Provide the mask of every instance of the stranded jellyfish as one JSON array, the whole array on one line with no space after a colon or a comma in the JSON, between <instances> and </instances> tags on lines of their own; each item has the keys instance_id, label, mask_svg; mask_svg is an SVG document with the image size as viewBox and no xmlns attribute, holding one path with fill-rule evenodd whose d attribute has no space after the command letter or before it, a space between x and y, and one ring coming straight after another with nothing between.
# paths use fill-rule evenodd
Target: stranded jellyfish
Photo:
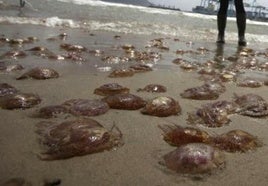
<instances>
[{"instance_id":1,"label":"stranded jellyfish","mask_svg":"<svg viewBox=\"0 0 268 186\"><path fill-rule=\"evenodd\" d=\"M27 54L25 52L21 51L9 51L5 53L1 56L0 57L1 58L16 58L14 59L19 58L23 58L27 56Z\"/></svg>"},{"instance_id":2,"label":"stranded jellyfish","mask_svg":"<svg viewBox=\"0 0 268 186\"><path fill-rule=\"evenodd\" d=\"M48 68L40 67L36 67L21 75L21 76L15 79L19 80L28 78L39 79L43 79L58 78L59 76L58 72L55 71L55 70Z\"/></svg>"},{"instance_id":3,"label":"stranded jellyfish","mask_svg":"<svg viewBox=\"0 0 268 186\"><path fill-rule=\"evenodd\" d=\"M239 114L254 117L260 117L267 116L268 114L268 104L261 96L254 94L249 93L251 94L247 94L240 96L239 96L235 94L234 102L239 106L238 112Z\"/></svg>"},{"instance_id":4,"label":"stranded jellyfish","mask_svg":"<svg viewBox=\"0 0 268 186\"><path fill-rule=\"evenodd\" d=\"M233 130L215 137L213 142L216 147L222 150L230 152L235 152L239 151L241 152L245 152L249 150L252 150L262 145L260 141L254 136L244 131L240 130Z\"/></svg>"},{"instance_id":5,"label":"stranded jellyfish","mask_svg":"<svg viewBox=\"0 0 268 186\"><path fill-rule=\"evenodd\" d=\"M85 99L70 99L72 100L68 100L63 103L59 105L51 105L43 107L40 109L38 111L34 116L44 118L49 118L56 117L60 114L71 114L77 116L95 116L100 115L106 113L109 109L109 105L105 102L101 100L95 99L91 100Z\"/></svg>"},{"instance_id":6,"label":"stranded jellyfish","mask_svg":"<svg viewBox=\"0 0 268 186\"><path fill-rule=\"evenodd\" d=\"M67 101L66 101L61 105L64 106L68 111L68 112L76 116L95 116L100 115L106 113L109 109L109 105L105 102L101 100L96 99L92 100L82 99L72 99Z\"/></svg>"},{"instance_id":7,"label":"stranded jellyfish","mask_svg":"<svg viewBox=\"0 0 268 186\"><path fill-rule=\"evenodd\" d=\"M146 85L144 88L140 88L136 91L141 92L139 91L146 92L154 92L159 93L166 92L167 90L167 88L165 86L157 84L149 84L150 85Z\"/></svg>"},{"instance_id":8,"label":"stranded jellyfish","mask_svg":"<svg viewBox=\"0 0 268 186\"><path fill-rule=\"evenodd\" d=\"M67 51L71 51L78 52L86 51L86 47L79 45L74 45L65 43L63 44L62 44L59 46Z\"/></svg>"},{"instance_id":9,"label":"stranded jellyfish","mask_svg":"<svg viewBox=\"0 0 268 186\"><path fill-rule=\"evenodd\" d=\"M0 62L0 71L8 72L19 71L24 69L22 65L18 64L12 65L5 65L5 64Z\"/></svg>"},{"instance_id":10,"label":"stranded jellyfish","mask_svg":"<svg viewBox=\"0 0 268 186\"><path fill-rule=\"evenodd\" d=\"M176 125L160 125L159 127L163 132L163 139L170 145L179 147L186 144L195 143L202 143L210 145L220 150L231 152L245 152L249 150L253 150L258 147L262 146L261 140L260 142L257 137L252 135L251 134L241 130L232 130L226 133L219 135L210 135L206 132L202 130L196 128L188 127L183 127Z\"/></svg>"},{"instance_id":11,"label":"stranded jellyfish","mask_svg":"<svg viewBox=\"0 0 268 186\"><path fill-rule=\"evenodd\" d=\"M41 98L38 95L30 93L15 93L17 94L12 94L1 98L0 103L0 107L4 109L20 109L18 108L25 109L30 108L40 103L41 102Z\"/></svg>"},{"instance_id":12,"label":"stranded jellyfish","mask_svg":"<svg viewBox=\"0 0 268 186\"><path fill-rule=\"evenodd\" d=\"M210 135L208 133L197 128L189 127L185 127L185 128L178 125L159 125L159 127L163 132L163 138L169 145L180 147L178 146L184 145L190 143L210 143L211 139Z\"/></svg>"},{"instance_id":13,"label":"stranded jellyfish","mask_svg":"<svg viewBox=\"0 0 268 186\"><path fill-rule=\"evenodd\" d=\"M141 64L135 64L137 65L133 65L129 67L129 68L135 72L135 73L144 72L152 71L153 70L149 65Z\"/></svg>"},{"instance_id":14,"label":"stranded jellyfish","mask_svg":"<svg viewBox=\"0 0 268 186\"><path fill-rule=\"evenodd\" d=\"M141 111L141 113L145 114L150 115L161 117L166 117L172 115L177 115L181 113L181 108L178 102L172 98L171 97L159 96L161 97L157 97L149 101Z\"/></svg>"},{"instance_id":15,"label":"stranded jellyfish","mask_svg":"<svg viewBox=\"0 0 268 186\"><path fill-rule=\"evenodd\" d=\"M234 114L238 108L236 104L232 102L226 101L222 100L224 101L218 101L211 103L206 104L199 108L195 111L190 113L188 113L188 116L187 120L189 124L200 124L204 125L208 127L220 127L230 122L230 120L228 117L230 114Z\"/></svg>"},{"instance_id":16,"label":"stranded jellyfish","mask_svg":"<svg viewBox=\"0 0 268 186\"><path fill-rule=\"evenodd\" d=\"M0 83L0 97L1 97L17 93L18 91L17 89L10 85L6 83Z\"/></svg>"},{"instance_id":17,"label":"stranded jellyfish","mask_svg":"<svg viewBox=\"0 0 268 186\"><path fill-rule=\"evenodd\" d=\"M37 124L37 128L36 132L39 136L40 143L46 150L39 156L41 160L53 160L70 158L76 156L80 156L93 153L101 152L105 150L109 150L123 145L122 134L120 130L115 126L110 130L105 129L101 124L96 121L92 119L86 118L88 119L79 119L70 121L66 121L59 124L51 121L44 121Z\"/></svg>"},{"instance_id":18,"label":"stranded jellyfish","mask_svg":"<svg viewBox=\"0 0 268 186\"><path fill-rule=\"evenodd\" d=\"M58 116L60 114L70 113L69 112L69 110L65 107L61 105L49 105L51 106L47 106L40 108L38 112L35 116L42 118L52 118Z\"/></svg>"},{"instance_id":19,"label":"stranded jellyfish","mask_svg":"<svg viewBox=\"0 0 268 186\"><path fill-rule=\"evenodd\" d=\"M183 98L199 100L213 100L218 98L220 94L224 92L226 87L219 82L214 81L210 81L208 82L207 82L201 86L197 87L190 88L185 90L184 92L180 94Z\"/></svg>"},{"instance_id":20,"label":"stranded jellyfish","mask_svg":"<svg viewBox=\"0 0 268 186\"><path fill-rule=\"evenodd\" d=\"M105 84L99 87L94 90L94 94L100 95L103 96L113 95L121 93L129 93L129 88L125 87L122 86L117 83L107 83L109 84Z\"/></svg>"},{"instance_id":21,"label":"stranded jellyfish","mask_svg":"<svg viewBox=\"0 0 268 186\"><path fill-rule=\"evenodd\" d=\"M242 87L257 88L263 86L263 82L258 80L247 78L242 80L238 82L237 81L237 86Z\"/></svg>"},{"instance_id":22,"label":"stranded jellyfish","mask_svg":"<svg viewBox=\"0 0 268 186\"><path fill-rule=\"evenodd\" d=\"M136 73L131 69L119 69L115 70L110 73L108 77L114 78L121 77L130 77L134 75Z\"/></svg>"},{"instance_id":23,"label":"stranded jellyfish","mask_svg":"<svg viewBox=\"0 0 268 186\"><path fill-rule=\"evenodd\" d=\"M44 58L55 59L60 59L60 56L55 54L51 51L45 47L40 46L36 46L36 47L31 48L26 51L30 51L33 55L40 56Z\"/></svg>"},{"instance_id":24,"label":"stranded jellyfish","mask_svg":"<svg viewBox=\"0 0 268 186\"><path fill-rule=\"evenodd\" d=\"M145 106L146 103L147 102L140 97L132 94L116 94L114 95L108 96L102 99L106 102L107 102L110 107L111 108L115 109L132 110L136 110L141 108Z\"/></svg>"},{"instance_id":25,"label":"stranded jellyfish","mask_svg":"<svg viewBox=\"0 0 268 186\"><path fill-rule=\"evenodd\" d=\"M25 68L23 66L19 64L14 64L16 65L7 65L6 70L6 72L11 72L23 70Z\"/></svg>"},{"instance_id":26,"label":"stranded jellyfish","mask_svg":"<svg viewBox=\"0 0 268 186\"><path fill-rule=\"evenodd\" d=\"M224 166L225 164L225 158L223 153L217 149L209 145L202 143L190 143L179 147L175 150L163 156L164 161L164 165L169 169L170 169L179 173L193 174L208 173L216 169Z\"/></svg>"}]
</instances>

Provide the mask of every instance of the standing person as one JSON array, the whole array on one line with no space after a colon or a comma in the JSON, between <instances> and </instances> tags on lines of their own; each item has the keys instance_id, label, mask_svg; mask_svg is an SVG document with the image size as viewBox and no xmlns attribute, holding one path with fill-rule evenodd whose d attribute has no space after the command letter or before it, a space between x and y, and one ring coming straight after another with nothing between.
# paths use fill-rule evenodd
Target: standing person
<instances>
[{"instance_id":1,"label":"standing person","mask_svg":"<svg viewBox=\"0 0 268 186\"><path fill-rule=\"evenodd\" d=\"M238 31L238 42L239 46L246 46L247 43L245 38L246 22L246 13L244 7L243 0L234 0L235 7L236 11L236 19ZM228 5L229 7L229 1L231 0L219 0L220 2L220 6L217 17L218 35L217 43L225 43L225 39L224 38L226 24Z\"/></svg>"}]
</instances>

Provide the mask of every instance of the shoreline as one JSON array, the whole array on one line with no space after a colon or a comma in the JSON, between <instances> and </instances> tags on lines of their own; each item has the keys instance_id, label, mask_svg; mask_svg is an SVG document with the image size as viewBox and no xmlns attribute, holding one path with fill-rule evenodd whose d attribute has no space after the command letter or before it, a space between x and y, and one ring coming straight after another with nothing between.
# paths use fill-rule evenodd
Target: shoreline
<instances>
[{"instance_id":1,"label":"shoreline","mask_svg":"<svg viewBox=\"0 0 268 186\"><path fill-rule=\"evenodd\" d=\"M189 126L186 122L187 112L191 112L202 104L213 101L201 101L182 99L179 94L185 89L201 85L203 82L197 79L197 72L185 72L176 65L172 64L172 60L180 56L174 52L179 49L196 49L201 46L211 49L209 56L189 55L189 59L201 61L211 59L215 56L216 47L215 43L205 43L196 42L189 48L187 41L170 39L162 35L170 50L160 51L163 58L153 65L153 72L139 73L131 77L121 78L108 78L109 72L100 72L95 69L96 65L102 66L107 65L98 57L86 54L86 63L75 63L68 61L63 62L44 59L40 57L29 55L25 58L16 60L0 60L12 64L18 63L28 69L34 66L46 66L56 69L60 74L60 78L41 81L30 79L19 81L14 79L22 72L0 73L1 83L8 83L22 91L37 93L42 99L41 104L30 109L22 110L0 110L0 117L2 121L0 127L0 142L1 154L0 183L15 177L22 177L36 185L42 185L44 179L60 178L63 186L84 185L164 185L198 185L202 186L217 185L221 186L230 185L252 185L257 183L264 186L268 181L266 174L268 168L264 165L268 163L267 152L268 135L267 119L250 118L245 116L234 115L229 118L233 121L228 125L217 129L197 126L211 134L220 134L229 130L238 129L244 130L257 136L265 145L255 151L243 153L225 153L227 164L225 168L209 175L200 180L195 180L168 170L159 164L163 155L173 150L162 138L161 131L157 126L161 124L177 124L183 126ZM69 99L78 98L92 99L101 97L93 94L94 89L106 83L115 82L123 86L130 88L130 92L147 99L162 95L170 96L179 101L182 108L182 114L178 116L172 116L164 118L142 115L139 110L133 111L128 111L111 109L103 115L92 117L109 129L114 124L122 131L125 144L116 150L102 152L63 160L49 161L40 161L36 155L42 150L38 144L35 124L44 119L30 117L35 110L44 106L61 103ZM145 50L146 42L162 36L156 35L150 36L109 32L102 32L63 28L50 28L39 26L30 26L26 28L22 25L1 25L1 31L6 37L21 38L32 36L38 37L39 41L29 45L23 45L21 50L25 50L35 46L45 46L55 53L64 53L58 46L62 41L49 42L45 40L66 31L68 35L66 43L80 44L90 49L101 49L108 55L122 55L117 48L123 44L131 44L141 50ZM234 83L225 83L227 91L222 94L218 100L231 100L234 93L242 94L249 93L256 93L268 101L267 86L254 89L237 87ZM153 93L138 92L135 90L151 83L158 83L167 87L167 92L159 94ZM236 44L226 44L224 56L232 56L236 51ZM0 55L9 50L8 45L0 47ZM114 68L118 68L128 64L122 63L110 65ZM121 40L114 39L114 35L121 35Z\"/></svg>"}]
</instances>

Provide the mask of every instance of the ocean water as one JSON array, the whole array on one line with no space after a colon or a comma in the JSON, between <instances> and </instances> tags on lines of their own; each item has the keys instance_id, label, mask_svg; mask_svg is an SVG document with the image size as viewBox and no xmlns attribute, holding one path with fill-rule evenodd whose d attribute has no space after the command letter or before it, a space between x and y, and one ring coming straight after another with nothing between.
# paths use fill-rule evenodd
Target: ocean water
<instances>
[{"instance_id":1,"label":"ocean water","mask_svg":"<svg viewBox=\"0 0 268 186\"><path fill-rule=\"evenodd\" d=\"M61 26L73 28L81 28L96 31L112 31L124 33L142 34L149 35L158 34L177 37L185 40L209 42L215 42L217 33L216 20L216 16L204 15L188 12L183 12L171 10L167 10L129 5L103 2L99 0L27 0L24 8L19 8L19 0L2 0L0 3L0 23L30 24L35 25L44 25L50 27L54 27ZM246 36L249 44L255 45L257 43L265 47L268 42L268 37L267 33L268 27L268 22L259 22L247 20L247 27ZM226 33L226 40L230 43L237 43L237 30L235 18L228 18Z\"/></svg>"}]
</instances>

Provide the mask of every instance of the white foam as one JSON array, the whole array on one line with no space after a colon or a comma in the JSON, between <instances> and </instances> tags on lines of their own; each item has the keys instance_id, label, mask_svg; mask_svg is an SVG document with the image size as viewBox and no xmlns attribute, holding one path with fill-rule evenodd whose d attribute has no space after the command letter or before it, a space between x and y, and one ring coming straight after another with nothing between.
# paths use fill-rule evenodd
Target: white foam
<instances>
[{"instance_id":1,"label":"white foam","mask_svg":"<svg viewBox=\"0 0 268 186\"><path fill-rule=\"evenodd\" d=\"M142 7L144 8L140 8L140 11L153 14L160 14L167 15L174 14L172 15L181 14L181 13L180 11L172 10L164 9L156 8L152 8Z\"/></svg>"},{"instance_id":2,"label":"white foam","mask_svg":"<svg viewBox=\"0 0 268 186\"><path fill-rule=\"evenodd\" d=\"M186 16L198 18L207 19L216 19L216 16L214 15L206 15L197 13L189 12L182 12L182 14Z\"/></svg>"},{"instance_id":3,"label":"white foam","mask_svg":"<svg viewBox=\"0 0 268 186\"><path fill-rule=\"evenodd\" d=\"M81 24L74 21L70 19L61 19L57 17L43 18L35 18L19 17L3 16L5 17L0 17L0 23L4 23L19 24L25 24L38 25L51 27L62 26L73 28L79 28L82 26L80 26Z\"/></svg>"},{"instance_id":4,"label":"white foam","mask_svg":"<svg viewBox=\"0 0 268 186\"><path fill-rule=\"evenodd\" d=\"M251 20L247 20L247 24L259 25L263 25L268 26L268 22L255 21Z\"/></svg>"}]
</instances>

